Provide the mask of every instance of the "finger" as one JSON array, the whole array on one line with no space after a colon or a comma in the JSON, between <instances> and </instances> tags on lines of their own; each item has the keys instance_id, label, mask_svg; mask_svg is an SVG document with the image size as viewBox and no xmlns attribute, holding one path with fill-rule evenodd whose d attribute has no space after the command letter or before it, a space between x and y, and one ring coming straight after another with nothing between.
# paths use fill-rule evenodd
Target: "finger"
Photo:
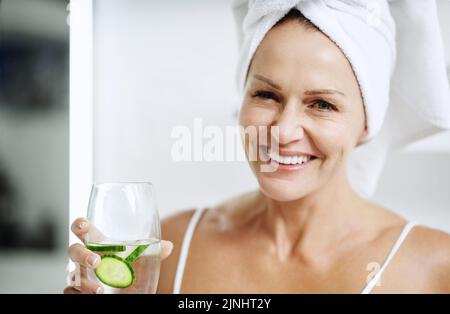
<instances>
[{"instance_id":1,"label":"finger","mask_svg":"<svg viewBox=\"0 0 450 314\"><path fill-rule=\"evenodd\" d=\"M89 232L89 228L90 226L89 222L86 218L82 217L75 219L71 226L71 229L74 234L82 241L84 241L85 235Z\"/></svg>"},{"instance_id":2,"label":"finger","mask_svg":"<svg viewBox=\"0 0 450 314\"><path fill-rule=\"evenodd\" d=\"M69 247L69 256L72 261L78 263L83 266L93 269L97 267L100 262L100 257L99 255L94 253L86 248L82 245L78 243L74 244Z\"/></svg>"},{"instance_id":3,"label":"finger","mask_svg":"<svg viewBox=\"0 0 450 314\"><path fill-rule=\"evenodd\" d=\"M103 287L99 284L97 283L87 279L86 277L82 277L80 283L82 284L78 287L74 287L75 289L79 289L81 293L88 294L100 294L104 293L104 291Z\"/></svg>"},{"instance_id":4,"label":"finger","mask_svg":"<svg viewBox=\"0 0 450 314\"><path fill-rule=\"evenodd\" d=\"M165 240L161 240L161 260L162 260L168 257L171 253L173 249L173 243L170 241Z\"/></svg>"},{"instance_id":5,"label":"finger","mask_svg":"<svg viewBox=\"0 0 450 314\"><path fill-rule=\"evenodd\" d=\"M106 238L103 233L99 230L85 218L83 217L79 217L81 218L78 218L72 223L71 228L72 232L82 241L85 242L86 238L86 234L89 233L89 237L91 241L100 242L104 241Z\"/></svg>"},{"instance_id":6,"label":"finger","mask_svg":"<svg viewBox=\"0 0 450 314\"><path fill-rule=\"evenodd\" d=\"M63 290L64 295L65 294L81 294L81 291L80 291L73 287L69 286L67 287Z\"/></svg>"}]
</instances>

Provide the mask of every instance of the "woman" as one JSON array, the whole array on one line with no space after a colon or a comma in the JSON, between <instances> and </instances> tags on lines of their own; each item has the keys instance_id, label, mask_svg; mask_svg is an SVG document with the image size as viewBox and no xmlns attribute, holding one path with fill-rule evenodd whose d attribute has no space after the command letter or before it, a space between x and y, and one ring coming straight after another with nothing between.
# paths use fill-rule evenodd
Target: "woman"
<instances>
[{"instance_id":1,"label":"woman","mask_svg":"<svg viewBox=\"0 0 450 314\"><path fill-rule=\"evenodd\" d=\"M352 189L347 176L347 165L350 153L368 138L367 114L362 93L352 65L339 47L297 10L293 9L273 26L264 37L253 55L245 80L245 91L239 119L240 126L266 126L266 133L278 128L276 141L256 142L260 158L248 162L259 183L259 190L238 196L211 208L182 211L163 220L162 233L167 241L163 241L161 272L158 293L360 293L420 293L425 292L450 293L450 235L424 226L415 226L391 211L361 197ZM95 268L99 262L99 257L78 243L68 249L72 260L86 267ZM67 287L65 293L102 293L101 286L83 279L79 288ZM72 230L81 240L89 228L89 222L81 218L73 223ZM251 152L248 143L244 140L247 158ZM261 171L263 165L271 166L272 171Z\"/></svg>"}]
</instances>

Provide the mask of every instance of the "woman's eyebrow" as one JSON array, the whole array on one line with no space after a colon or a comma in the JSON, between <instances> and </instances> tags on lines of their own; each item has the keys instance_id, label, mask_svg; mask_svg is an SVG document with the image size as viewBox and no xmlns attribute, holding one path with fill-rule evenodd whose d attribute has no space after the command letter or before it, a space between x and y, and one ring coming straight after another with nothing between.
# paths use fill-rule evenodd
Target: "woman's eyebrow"
<instances>
[{"instance_id":1,"label":"woman's eyebrow","mask_svg":"<svg viewBox=\"0 0 450 314\"><path fill-rule=\"evenodd\" d=\"M345 96L346 95L342 92L334 89L317 89L313 90L309 90L304 93L307 95L311 95L330 94L339 94L343 96ZM275 89L282 90L280 86L270 79L259 74L254 74L254 78L264 82L275 88Z\"/></svg>"},{"instance_id":2,"label":"woman's eyebrow","mask_svg":"<svg viewBox=\"0 0 450 314\"><path fill-rule=\"evenodd\" d=\"M274 88L280 90L282 90L282 88L273 81L270 79L258 74L254 74L254 76L253 77L264 82L268 84Z\"/></svg>"},{"instance_id":3,"label":"woman's eyebrow","mask_svg":"<svg viewBox=\"0 0 450 314\"><path fill-rule=\"evenodd\" d=\"M309 90L304 93L307 95L311 95L328 94L341 94L339 95L345 96L345 94L344 93L337 90L331 89L318 89L316 90Z\"/></svg>"}]
</instances>

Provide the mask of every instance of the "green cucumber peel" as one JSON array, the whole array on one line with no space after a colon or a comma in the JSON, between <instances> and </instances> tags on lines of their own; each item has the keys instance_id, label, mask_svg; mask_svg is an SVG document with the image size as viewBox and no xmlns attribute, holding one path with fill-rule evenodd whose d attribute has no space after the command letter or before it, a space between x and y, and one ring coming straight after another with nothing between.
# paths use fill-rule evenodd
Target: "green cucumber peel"
<instances>
[{"instance_id":1,"label":"green cucumber peel","mask_svg":"<svg viewBox=\"0 0 450 314\"><path fill-rule=\"evenodd\" d=\"M129 263L133 262L138 257L146 250L149 245L150 244L145 244L147 245L141 245L136 248L128 257L126 257L125 261Z\"/></svg>"},{"instance_id":2,"label":"green cucumber peel","mask_svg":"<svg viewBox=\"0 0 450 314\"><path fill-rule=\"evenodd\" d=\"M122 252L126 250L126 247L123 245L115 245L99 244L95 244L90 243L86 244L86 246L89 250L99 252Z\"/></svg>"}]
</instances>

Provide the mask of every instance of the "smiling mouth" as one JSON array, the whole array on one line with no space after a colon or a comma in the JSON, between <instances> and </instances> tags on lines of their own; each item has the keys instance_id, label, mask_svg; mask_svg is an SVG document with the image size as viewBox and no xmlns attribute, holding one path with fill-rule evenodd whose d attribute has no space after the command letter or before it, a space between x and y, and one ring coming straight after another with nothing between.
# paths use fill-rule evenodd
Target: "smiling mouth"
<instances>
[{"instance_id":1,"label":"smiling mouth","mask_svg":"<svg viewBox=\"0 0 450 314\"><path fill-rule=\"evenodd\" d=\"M315 156L310 154L302 153L289 152L285 153L276 151L272 151L269 147L263 145L262 149L270 163L271 161L277 164L285 166L289 166L304 165L313 160L318 158Z\"/></svg>"}]
</instances>

